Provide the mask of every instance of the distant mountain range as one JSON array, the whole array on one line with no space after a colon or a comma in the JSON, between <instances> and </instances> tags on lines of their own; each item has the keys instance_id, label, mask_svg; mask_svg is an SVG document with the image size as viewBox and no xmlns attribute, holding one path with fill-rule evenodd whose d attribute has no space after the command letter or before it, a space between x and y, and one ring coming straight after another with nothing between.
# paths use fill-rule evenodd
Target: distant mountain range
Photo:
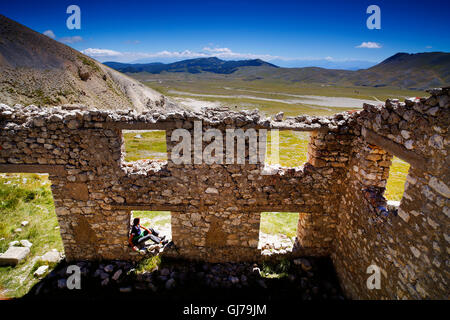
<instances>
[{"instance_id":1,"label":"distant mountain range","mask_svg":"<svg viewBox=\"0 0 450 320\"><path fill-rule=\"evenodd\" d=\"M296 82L381 87L388 86L402 88L422 90L427 88L450 85L450 53L437 52L411 54L405 53L397 53L378 64L369 68L354 71L348 70L328 69L315 67L293 68L282 68L259 59L251 60L225 61L215 57L192 59L167 64L161 63L136 64L112 62L105 62L104 64L121 72L133 74L146 72L154 74L175 73L204 74L228 75L229 77L251 81L251 80L274 79Z\"/></svg>"},{"instance_id":2,"label":"distant mountain range","mask_svg":"<svg viewBox=\"0 0 450 320\"><path fill-rule=\"evenodd\" d=\"M369 68L377 64L377 62L361 60L355 60L351 59L347 60L340 60L328 59L291 59L290 60L274 59L270 61L273 64L286 68L296 68L313 67L317 67L329 69L352 70L354 71L357 70Z\"/></svg>"},{"instance_id":3,"label":"distant mountain range","mask_svg":"<svg viewBox=\"0 0 450 320\"><path fill-rule=\"evenodd\" d=\"M220 74L230 74L242 67L259 67L263 66L277 68L279 67L259 59L250 60L226 61L213 57L209 58L201 58L185 60L167 64L159 63L134 64L114 62L105 62L104 64L121 72L128 73L147 72L149 73L158 74L162 72L186 72L194 74L204 72L210 72Z\"/></svg>"}]
</instances>

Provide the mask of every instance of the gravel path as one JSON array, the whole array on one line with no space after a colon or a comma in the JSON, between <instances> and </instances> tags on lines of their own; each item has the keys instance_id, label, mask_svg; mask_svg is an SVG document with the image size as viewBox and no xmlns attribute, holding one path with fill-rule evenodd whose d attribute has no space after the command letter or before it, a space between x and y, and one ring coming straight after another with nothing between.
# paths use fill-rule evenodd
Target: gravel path
<instances>
[{"instance_id":1,"label":"gravel path","mask_svg":"<svg viewBox=\"0 0 450 320\"><path fill-rule=\"evenodd\" d=\"M332 97L308 95L299 95L282 93L270 92L251 91L249 92L268 94L274 94L298 99L278 99L247 95L227 95L205 94L199 94L173 90L169 90L170 94L184 95L194 97L222 98L245 99L276 102L287 104L309 104L317 106L343 108L351 109L352 108L362 108L363 103L375 103L378 101L343 97ZM198 109L200 102L202 107L210 104L216 105L219 102L200 101L190 98L177 98L177 101L189 105ZM240 89L239 91L249 91Z\"/></svg>"}]
</instances>

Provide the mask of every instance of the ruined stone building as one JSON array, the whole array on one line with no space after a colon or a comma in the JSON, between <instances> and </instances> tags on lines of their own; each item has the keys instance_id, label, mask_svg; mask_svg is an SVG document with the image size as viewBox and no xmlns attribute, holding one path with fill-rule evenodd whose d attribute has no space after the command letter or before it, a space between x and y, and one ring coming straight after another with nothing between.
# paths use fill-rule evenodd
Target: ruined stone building
<instances>
[{"instance_id":1,"label":"ruined stone building","mask_svg":"<svg viewBox=\"0 0 450 320\"><path fill-rule=\"evenodd\" d=\"M152 111L139 114L133 111L67 110L61 107L44 109L33 106L24 107L0 105L0 172L41 172L49 174L54 200L67 260L137 259L127 242L132 210L162 210L171 212L172 236L182 258L214 262L235 261L254 261L263 258L257 247L261 211L299 212L297 247L289 256L331 256L342 287L347 297L356 299L448 298L450 279L449 261L450 241L449 221L450 217L449 128L450 89L430 90L431 97L404 101L389 100L382 106L365 105L362 111L340 113L330 117L297 116L283 120L266 118L255 111L234 112L216 109L199 112L178 111L162 114ZM268 167L262 162L255 164L222 163L176 164L170 158L177 141L172 141L172 131L181 128L193 134L195 121L202 124L202 130L217 129L225 138L227 129L278 129L310 132L307 163L298 168ZM166 130L168 162L147 160L125 163L122 130ZM398 210L382 211L386 204L383 194L393 155L408 162L410 166L404 193ZM369 290L366 285L367 269L371 264L381 268L382 289ZM379 199L374 203L368 194L378 193ZM169 256L179 256L174 250L163 253ZM247 161L252 150L246 149Z\"/></svg>"}]
</instances>

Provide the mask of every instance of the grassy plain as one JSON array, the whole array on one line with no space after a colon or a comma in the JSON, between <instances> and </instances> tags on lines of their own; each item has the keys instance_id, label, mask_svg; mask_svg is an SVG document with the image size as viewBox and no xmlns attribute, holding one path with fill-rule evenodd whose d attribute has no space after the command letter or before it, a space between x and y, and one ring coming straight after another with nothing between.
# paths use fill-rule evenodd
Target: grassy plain
<instances>
[{"instance_id":1,"label":"grassy plain","mask_svg":"<svg viewBox=\"0 0 450 320\"><path fill-rule=\"evenodd\" d=\"M289 116L295 116L300 114L319 115L330 115L347 109L339 107L314 105L314 103L293 103L289 100L295 100L297 95L301 95L348 98L378 101L384 101L388 98L397 98L428 95L425 92L399 89L388 87L363 87L300 83L282 80L257 80L249 81L224 75L207 75L179 74L167 73L159 74L139 73L129 75L143 82L148 86L168 96L176 98L191 98L211 102L216 102L239 109L252 109L257 108L268 115L282 111ZM220 95L229 97L211 97L211 95ZM261 98L271 100L260 100ZM355 106L349 109L356 109ZM253 99L247 96L255 97Z\"/></svg>"}]
</instances>

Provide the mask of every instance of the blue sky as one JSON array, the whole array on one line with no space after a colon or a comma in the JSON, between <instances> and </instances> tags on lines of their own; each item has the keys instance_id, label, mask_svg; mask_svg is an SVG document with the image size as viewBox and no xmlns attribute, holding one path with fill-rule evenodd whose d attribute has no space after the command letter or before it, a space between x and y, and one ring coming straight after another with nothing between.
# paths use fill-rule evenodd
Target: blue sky
<instances>
[{"instance_id":1,"label":"blue sky","mask_svg":"<svg viewBox=\"0 0 450 320\"><path fill-rule=\"evenodd\" d=\"M450 1L392 1L366 0L264 1L229 0L225 1L137 1L133 0L121 1L1 1L0 13L21 23L39 32L43 32L101 61L161 61L166 62L205 56L217 56L224 59L239 59L260 58L284 66L302 66L309 64L340 65L365 64L359 61L379 62L398 52L411 53L433 51L450 52L450 20L448 16L450 9ZM66 8L73 3L81 8L81 30L69 30L66 26ZM366 27L367 7L374 4L381 8L381 30L370 30Z\"/></svg>"}]
</instances>

